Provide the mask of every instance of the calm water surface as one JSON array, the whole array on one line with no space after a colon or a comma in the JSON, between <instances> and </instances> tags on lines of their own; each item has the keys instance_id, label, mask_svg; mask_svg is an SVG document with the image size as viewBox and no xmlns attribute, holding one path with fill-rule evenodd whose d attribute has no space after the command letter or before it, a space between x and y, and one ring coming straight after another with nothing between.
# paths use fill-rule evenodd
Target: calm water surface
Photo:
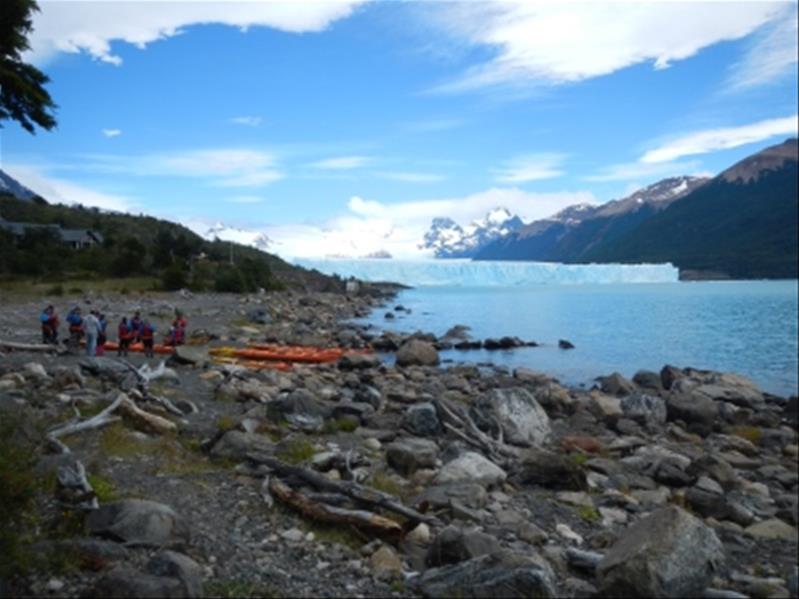
<instances>
[{"instance_id":1,"label":"calm water surface","mask_svg":"<svg viewBox=\"0 0 799 599\"><path fill-rule=\"evenodd\" d=\"M386 330L407 331L424 330L440 335L456 323L471 326L473 338L516 336L541 343L543 347L498 351L442 351L442 359L471 362L493 362L511 367L524 366L547 372L570 384L591 384L594 377L616 371L630 377L639 369L658 370L665 364L735 372L751 377L763 390L782 395L797 393L797 281L738 281L734 282L683 282L679 283L543 285L523 288L421 287L402 292L390 308L399 303L412 310L410 314L397 313L396 321L386 321L383 310L377 310L364 321ZM569 339L577 349L565 351L557 347L558 339Z\"/></svg>"}]
</instances>

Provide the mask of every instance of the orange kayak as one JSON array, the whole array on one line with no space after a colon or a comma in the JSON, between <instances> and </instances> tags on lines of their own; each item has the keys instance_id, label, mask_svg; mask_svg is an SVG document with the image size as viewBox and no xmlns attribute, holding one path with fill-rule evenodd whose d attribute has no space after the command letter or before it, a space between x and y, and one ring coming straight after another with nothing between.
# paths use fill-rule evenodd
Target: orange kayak
<instances>
[{"instance_id":1,"label":"orange kayak","mask_svg":"<svg viewBox=\"0 0 799 599\"><path fill-rule=\"evenodd\" d=\"M292 363L276 361L265 361L243 360L240 359L216 356L213 361L218 364L227 364L245 367L250 369L267 370L289 371L293 369Z\"/></svg>"},{"instance_id":2,"label":"orange kayak","mask_svg":"<svg viewBox=\"0 0 799 599\"><path fill-rule=\"evenodd\" d=\"M154 344L152 352L162 354L172 354L175 350L174 346L169 346L161 344ZM129 351L138 352L144 352L144 347L142 343L133 343L128 348ZM119 344L115 342L106 342L104 345L104 349L109 351L118 350L119 348Z\"/></svg>"},{"instance_id":3,"label":"orange kayak","mask_svg":"<svg viewBox=\"0 0 799 599\"><path fill-rule=\"evenodd\" d=\"M213 349L208 352L214 355L239 358L247 360L295 362L308 363L321 363L334 362L344 355L345 350L338 348L324 348L293 346L256 345L245 348L226 347Z\"/></svg>"}]
</instances>

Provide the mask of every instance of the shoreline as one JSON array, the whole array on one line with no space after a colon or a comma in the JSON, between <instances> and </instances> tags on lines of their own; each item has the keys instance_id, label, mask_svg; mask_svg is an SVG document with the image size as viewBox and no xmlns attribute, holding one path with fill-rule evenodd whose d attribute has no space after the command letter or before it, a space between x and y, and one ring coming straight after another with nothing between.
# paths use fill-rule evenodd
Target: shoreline
<instances>
[{"instance_id":1,"label":"shoreline","mask_svg":"<svg viewBox=\"0 0 799 599\"><path fill-rule=\"evenodd\" d=\"M36 422L36 428L20 426L15 448L31 446L39 474L79 459L99 499L98 515L72 522L69 535L55 533L65 525L51 486L44 486L26 508L41 521L35 551L94 557L96 568L57 569L51 559L15 574L0 573L0 586L19 594L101 595L115 589L141 595L148 583L164 594L175 586L190 584L196 595L380 596L469 595L479 572L482 593L578 597L621 592L621 583L687 596L702 594L706 588L750 594L756 585L771 584L778 595L795 581L797 460L796 401L764 394L738 375L670 368L630 380L610 374L593 390L563 386L550 376L521 367L512 372L469 365L437 366L438 352L425 333L396 341L397 365L382 364L374 354L354 353L332 363L280 372L213 364L200 346L191 346L146 386L116 361L25 353L0 354L0 422ZM395 300L396 289L374 287L361 294L283 292L263 295L109 296L92 301L115 318L137 307L159 323L177 306L187 314L190 332L201 329L214 345L245 345L248 340L362 349L376 339L350 321ZM656 553L636 545L637 558L656 565L659 554L680 565L678 579L695 581L687 588L670 577L656 582L612 558L635 541L634 527L658 530ZM114 539L153 532L114 520L124 510L172 510L174 525L156 527L178 558L146 545L124 548ZM91 418L110 407L123 392L144 416L126 407L122 420L61 438L70 454L55 454L38 432ZM37 340L35 301L4 305L0 323L3 341L15 322L16 340ZM347 509L380 516L372 525L321 523ZM341 493L386 493L380 507ZM147 361L132 353L128 362L137 370ZM708 543L680 544L695 532ZM82 501L61 488L60 501ZM674 561L681 551L691 551L689 563ZM112 541L101 526L116 527ZM180 566L158 569L164 559ZM713 562L715 579L703 568Z\"/></svg>"}]
</instances>

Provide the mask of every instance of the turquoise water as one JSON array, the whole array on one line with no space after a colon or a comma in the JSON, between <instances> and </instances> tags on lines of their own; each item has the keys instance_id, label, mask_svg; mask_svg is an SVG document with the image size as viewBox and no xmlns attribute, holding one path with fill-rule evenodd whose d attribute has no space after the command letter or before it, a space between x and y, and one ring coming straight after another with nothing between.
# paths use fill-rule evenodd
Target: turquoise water
<instances>
[{"instance_id":1,"label":"turquoise water","mask_svg":"<svg viewBox=\"0 0 799 599\"><path fill-rule=\"evenodd\" d=\"M441 359L468 362L491 362L511 367L524 366L550 373L570 385L590 385L595 377L617 371L630 377L639 369L658 370L665 364L734 372L750 377L765 391L782 395L797 394L797 366L798 338L796 281L739 281L731 282L703 282L612 284L543 285L522 288L472 287L420 287L402 292L389 308L399 303L412 310L411 314L398 313L395 321L386 321L383 310L376 310L366 321L382 329L408 332L422 330L441 335L454 324L469 325L474 338L514 336L539 342L543 347L498 351L442 351ZM577 347L573 350L559 350L558 339L568 339Z\"/></svg>"}]
</instances>

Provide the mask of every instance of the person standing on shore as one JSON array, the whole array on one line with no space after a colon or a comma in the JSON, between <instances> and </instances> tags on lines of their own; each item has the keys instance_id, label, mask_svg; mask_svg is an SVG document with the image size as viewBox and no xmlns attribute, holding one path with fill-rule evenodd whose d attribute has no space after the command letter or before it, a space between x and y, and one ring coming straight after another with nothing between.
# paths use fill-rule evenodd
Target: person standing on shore
<instances>
[{"instance_id":1,"label":"person standing on shore","mask_svg":"<svg viewBox=\"0 0 799 599\"><path fill-rule=\"evenodd\" d=\"M128 356L128 349L131 342L132 334L127 318L123 317L118 326L118 356Z\"/></svg>"},{"instance_id":2,"label":"person standing on shore","mask_svg":"<svg viewBox=\"0 0 799 599\"><path fill-rule=\"evenodd\" d=\"M139 342L141 339L142 326L143 322L139 310L136 310L133 317L129 320L129 327L131 335L132 342Z\"/></svg>"},{"instance_id":3,"label":"person standing on shore","mask_svg":"<svg viewBox=\"0 0 799 599\"><path fill-rule=\"evenodd\" d=\"M79 346L83 331L82 325L83 321L83 318L81 314L81 310L79 306L75 306L69 312L66 319L69 324L69 331L70 335L69 340L69 345L70 349L75 350Z\"/></svg>"},{"instance_id":4,"label":"person standing on shore","mask_svg":"<svg viewBox=\"0 0 799 599\"><path fill-rule=\"evenodd\" d=\"M97 310L92 309L89 314L83 319L82 326L83 331L86 337L86 354L89 356L95 356L96 354L98 337L101 329L101 325L97 316Z\"/></svg>"},{"instance_id":5,"label":"person standing on shore","mask_svg":"<svg viewBox=\"0 0 799 599\"><path fill-rule=\"evenodd\" d=\"M146 358L150 358L154 357L153 349L154 341L155 327L146 320L141 323L140 332L140 336L143 344L144 354Z\"/></svg>"},{"instance_id":6,"label":"person standing on shore","mask_svg":"<svg viewBox=\"0 0 799 599\"><path fill-rule=\"evenodd\" d=\"M98 336L96 356L97 354L99 356L104 355L105 344L107 340L106 330L107 328L107 322L106 318L104 314L99 314L98 317L100 328Z\"/></svg>"},{"instance_id":7,"label":"person standing on shore","mask_svg":"<svg viewBox=\"0 0 799 599\"><path fill-rule=\"evenodd\" d=\"M40 316L40 320L42 329L43 344L57 344L58 340L58 332L59 320L52 305L48 305L43 311Z\"/></svg>"}]
</instances>

